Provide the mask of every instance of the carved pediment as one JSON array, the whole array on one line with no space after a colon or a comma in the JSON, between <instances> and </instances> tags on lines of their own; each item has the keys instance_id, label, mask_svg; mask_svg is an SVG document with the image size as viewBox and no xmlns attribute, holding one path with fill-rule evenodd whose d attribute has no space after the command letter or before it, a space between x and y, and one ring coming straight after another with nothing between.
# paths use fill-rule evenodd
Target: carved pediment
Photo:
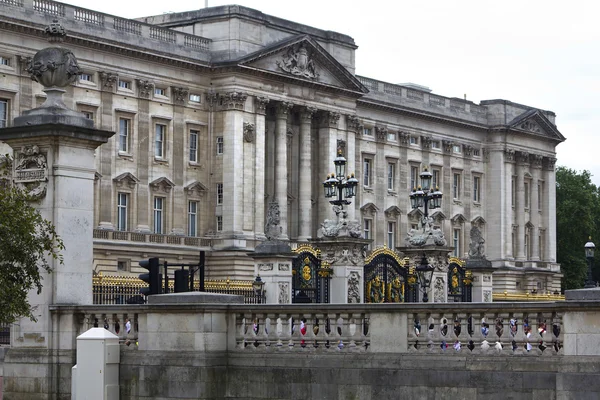
<instances>
[{"instance_id":1,"label":"carved pediment","mask_svg":"<svg viewBox=\"0 0 600 400\"><path fill-rule=\"evenodd\" d=\"M508 125L510 129L541 136L561 142L565 140L564 136L560 133L556 127L544 114L541 110L536 109L532 109L520 115L511 121Z\"/></svg>"},{"instance_id":2,"label":"carved pediment","mask_svg":"<svg viewBox=\"0 0 600 400\"><path fill-rule=\"evenodd\" d=\"M467 221L465 217L461 214L457 214L451 218L451 222L456 225L459 225L464 223Z\"/></svg>"},{"instance_id":3,"label":"carved pediment","mask_svg":"<svg viewBox=\"0 0 600 400\"><path fill-rule=\"evenodd\" d=\"M360 209L363 214L363 215L374 216L379 210L379 208L372 203L370 202L361 207Z\"/></svg>"},{"instance_id":4,"label":"carved pediment","mask_svg":"<svg viewBox=\"0 0 600 400\"><path fill-rule=\"evenodd\" d=\"M446 215L441 211L435 211L431 216L433 219L437 224L441 224L443 221L447 219Z\"/></svg>"},{"instance_id":5,"label":"carved pediment","mask_svg":"<svg viewBox=\"0 0 600 400\"><path fill-rule=\"evenodd\" d=\"M184 189L188 195L188 196L195 197L203 197L205 193L209 192L208 191L208 188L198 181L194 181L185 187Z\"/></svg>"},{"instance_id":6,"label":"carved pediment","mask_svg":"<svg viewBox=\"0 0 600 400\"><path fill-rule=\"evenodd\" d=\"M136 178L132 173L128 172L121 174L113 179L114 182L117 187L124 187L128 188L133 189L138 182L139 184L139 179Z\"/></svg>"},{"instance_id":7,"label":"carved pediment","mask_svg":"<svg viewBox=\"0 0 600 400\"><path fill-rule=\"evenodd\" d=\"M153 192L156 192L169 193L171 189L176 185L166 177L161 177L157 179L150 183L150 186Z\"/></svg>"},{"instance_id":8,"label":"carved pediment","mask_svg":"<svg viewBox=\"0 0 600 400\"><path fill-rule=\"evenodd\" d=\"M410 220L415 221L419 221L423 218L424 214L421 210L417 208L410 211L407 215Z\"/></svg>"},{"instance_id":9,"label":"carved pediment","mask_svg":"<svg viewBox=\"0 0 600 400\"><path fill-rule=\"evenodd\" d=\"M391 218L395 219L400 215L402 214L400 208L394 205L395 206L391 206L385 210L385 214L387 218Z\"/></svg>"},{"instance_id":10,"label":"carved pediment","mask_svg":"<svg viewBox=\"0 0 600 400\"><path fill-rule=\"evenodd\" d=\"M295 79L306 80L314 83L360 93L368 93L366 87L351 73L309 35L298 35L281 41L246 56L238 60L238 66L242 68L248 68Z\"/></svg>"},{"instance_id":11,"label":"carved pediment","mask_svg":"<svg viewBox=\"0 0 600 400\"><path fill-rule=\"evenodd\" d=\"M486 222L481 216L477 216L471 221L471 225L474 226L476 226L480 228L484 226L486 223Z\"/></svg>"}]
</instances>

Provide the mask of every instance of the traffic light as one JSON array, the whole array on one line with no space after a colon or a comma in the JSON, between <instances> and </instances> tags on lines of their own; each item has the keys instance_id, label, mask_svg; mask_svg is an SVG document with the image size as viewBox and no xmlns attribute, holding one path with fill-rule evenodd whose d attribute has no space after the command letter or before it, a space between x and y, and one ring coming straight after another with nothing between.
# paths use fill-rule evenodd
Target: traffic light
<instances>
[{"instance_id":1,"label":"traffic light","mask_svg":"<svg viewBox=\"0 0 600 400\"><path fill-rule=\"evenodd\" d=\"M141 268L147 269L149 273L140 274L139 279L149 284L149 286L140 289L140 293L146 296L150 295L159 294L161 285L161 277L159 273L159 259L155 257L147 260L138 261Z\"/></svg>"},{"instance_id":2,"label":"traffic light","mask_svg":"<svg viewBox=\"0 0 600 400\"><path fill-rule=\"evenodd\" d=\"M181 269L175 270L174 275L174 293L189 292L189 271L183 268Z\"/></svg>"}]
</instances>

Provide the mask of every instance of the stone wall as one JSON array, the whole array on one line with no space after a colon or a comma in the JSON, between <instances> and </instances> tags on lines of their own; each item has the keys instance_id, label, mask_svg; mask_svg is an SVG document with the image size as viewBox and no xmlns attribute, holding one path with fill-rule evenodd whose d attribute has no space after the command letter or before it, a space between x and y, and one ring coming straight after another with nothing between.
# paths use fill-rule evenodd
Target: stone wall
<instances>
[{"instance_id":1,"label":"stone wall","mask_svg":"<svg viewBox=\"0 0 600 400\"><path fill-rule=\"evenodd\" d=\"M548 399L596 399L600 397L600 387L595 370L597 362L591 359L572 357L492 357L436 354L418 355L385 353L381 354L327 354L307 350L300 353L295 352L208 354L130 351L123 352L121 367L121 400L170 398L217 399L342 399L379 400L404 398L425 399Z\"/></svg>"}]
</instances>

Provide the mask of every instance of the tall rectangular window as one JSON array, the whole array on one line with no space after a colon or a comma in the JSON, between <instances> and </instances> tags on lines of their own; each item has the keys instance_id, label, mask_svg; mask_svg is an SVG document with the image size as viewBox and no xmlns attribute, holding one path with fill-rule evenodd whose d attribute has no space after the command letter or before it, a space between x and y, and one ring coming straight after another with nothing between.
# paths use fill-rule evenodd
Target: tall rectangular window
<instances>
[{"instance_id":1,"label":"tall rectangular window","mask_svg":"<svg viewBox=\"0 0 600 400\"><path fill-rule=\"evenodd\" d=\"M222 136L220 136L216 138L216 151L217 155L222 155L224 152L224 141Z\"/></svg>"},{"instance_id":2,"label":"tall rectangular window","mask_svg":"<svg viewBox=\"0 0 600 400\"><path fill-rule=\"evenodd\" d=\"M364 223L363 230L364 239L371 239L372 231L372 220L370 219L364 219Z\"/></svg>"},{"instance_id":3,"label":"tall rectangular window","mask_svg":"<svg viewBox=\"0 0 600 400\"><path fill-rule=\"evenodd\" d=\"M118 193L117 206L117 230L122 231L128 231L128 193Z\"/></svg>"},{"instance_id":4,"label":"tall rectangular window","mask_svg":"<svg viewBox=\"0 0 600 400\"><path fill-rule=\"evenodd\" d=\"M9 104L8 100L4 99L0 99L0 128L3 128L7 126L8 122L8 114Z\"/></svg>"},{"instance_id":5,"label":"tall rectangular window","mask_svg":"<svg viewBox=\"0 0 600 400\"><path fill-rule=\"evenodd\" d=\"M515 177L512 177L511 182L511 206L514 207L515 207L516 203L516 182Z\"/></svg>"},{"instance_id":6,"label":"tall rectangular window","mask_svg":"<svg viewBox=\"0 0 600 400\"><path fill-rule=\"evenodd\" d=\"M541 212L542 212L543 204L542 200L543 198L543 193L544 187L543 182L539 182L538 185L537 201L538 207L538 211Z\"/></svg>"},{"instance_id":7,"label":"tall rectangular window","mask_svg":"<svg viewBox=\"0 0 600 400\"><path fill-rule=\"evenodd\" d=\"M459 229L454 229L453 232L453 247L454 245L453 255L456 257L460 257L460 236L461 230Z\"/></svg>"},{"instance_id":8,"label":"tall rectangular window","mask_svg":"<svg viewBox=\"0 0 600 400\"><path fill-rule=\"evenodd\" d=\"M418 184L419 172L418 167L414 166L411 166L410 171L410 190L416 189L419 183Z\"/></svg>"},{"instance_id":9,"label":"tall rectangular window","mask_svg":"<svg viewBox=\"0 0 600 400\"><path fill-rule=\"evenodd\" d=\"M387 187L389 191L393 191L394 190L394 186L395 174L396 164L394 163L388 163L387 180Z\"/></svg>"},{"instance_id":10,"label":"tall rectangular window","mask_svg":"<svg viewBox=\"0 0 600 400\"><path fill-rule=\"evenodd\" d=\"M395 249L395 236L396 224L393 222L388 222L387 227L387 247L391 249Z\"/></svg>"},{"instance_id":11,"label":"tall rectangular window","mask_svg":"<svg viewBox=\"0 0 600 400\"><path fill-rule=\"evenodd\" d=\"M155 124L155 158L165 158L165 152L166 130L166 125L160 124Z\"/></svg>"},{"instance_id":12,"label":"tall rectangular window","mask_svg":"<svg viewBox=\"0 0 600 400\"><path fill-rule=\"evenodd\" d=\"M190 130L189 139L189 161L192 162L197 162L198 160L198 142L199 132L196 130Z\"/></svg>"},{"instance_id":13,"label":"tall rectangular window","mask_svg":"<svg viewBox=\"0 0 600 400\"><path fill-rule=\"evenodd\" d=\"M461 188L461 174L459 173L454 173L453 176L453 197L454 199L458 199L460 198Z\"/></svg>"},{"instance_id":14,"label":"tall rectangular window","mask_svg":"<svg viewBox=\"0 0 600 400\"><path fill-rule=\"evenodd\" d=\"M197 236L197 220L198 202L196 201L189 201L188 204L188 236Z\"/></svg>"},{"instance_id":15,"label":"tall rectangular window","mask_svg":"<svg viewBox=\"0 0 600 400\"><path fill-rule=\"evenodd\" d=\"M433 168L432 171L432 188L437 188L441 187L441 181L440 179L441 173L440 169Z\"/></svg>"},{"instance_id":16,"label":"tall rectangular window","mask_svg":"<svg viewBox=\"0 0 600 400\"><path fill-rule=\"evenodd\" d=\"M219 233L220 232L223 230L223 221L222 216L216 216L216 229Z\"/></svg>"},{"instance_id":17,"label":"tall rectangular window","mask_svg":"<svg viewBox=\"0 0 600 400\"><path fill-rule=\"evenodd\" d=\"M473 179L473 201L477 203L479 203L481 199L481 178L478 176L474 176Z\"/></svg>"},{"instance_id":18,"label":"tall rectangular window","mask_svg":"<svg viewBox=\"0 0 600 400\"><path fill-rule=\"evenodd\" d=\"M525 232L524 243L524 252L527 260L528 258L528 261L531 257L530 250L530 229L526 228Z\"/></svg>"},{"instance_id":19,"label":"tall rectangular window","mask_svg":"<svg viewBox=\"0 0 600 400\"><path fill-rule=\"evenodd\" d=\"M538 238L538 244L539 242L538 251L538 256L541 262L542 260L543 262L544 247L545 247L543 231L540 230Z\"/></svg>"},{"instance_id":20,"label":"tall rectangular window","mask_svg":"<svg viewBox=\"0 0 600 400\"><path fill-rule=\"evenodd\" d=\"M154 197L154 205L153 209L154 223L154 233L160 234L164 233L164 207L165 199L162 197Z\"/></svg>"},{"instance_id":21,"label":"tall rectangular window","mask_svg":"<svg viewBox=\"0 0 600 400\"><path fill-rule=\"evenodd\" d=\"M223 203L223 185L222 183L218 183L217 186L217 205L222 205Z\"/></svg>"},{"instance_id":22,"label":"tall rectangular window","mask_svg":"<svg viewBox=\"0 0 600 400\"><path fill-rule=\"evenodd\" d=\"M529 182L524 182L524 205L525 209L529 209L530 207L530 187Z\"/></svg>"},{"instance_id":23,"label":"tall rectangular window","mask_svg":"<svg viewBox=\"0 0 600 400\"><path fill-rule=\"evenodd\" d=\"M129 145L131 126L131 119L121 118L119 120L119 152L129 153Z\"/></svg>"},{"instance_id":24,"label":"tall rectangular window","mask_svg":"<svg viewBox=\"0 0 600 400\"><path fill-rule=\"evenodd\" d=\"M372 163L372 159L366 158L363 161L363 185L367 187L371 186Z\"/></svg>"}]
</instances>

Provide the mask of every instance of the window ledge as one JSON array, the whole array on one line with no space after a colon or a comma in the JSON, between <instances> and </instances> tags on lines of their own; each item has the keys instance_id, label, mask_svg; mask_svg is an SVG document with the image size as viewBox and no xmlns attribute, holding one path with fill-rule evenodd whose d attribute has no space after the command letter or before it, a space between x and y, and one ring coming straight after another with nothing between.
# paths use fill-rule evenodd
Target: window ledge
<instances>
[{"instance_id":1,"label":"window ledge","mask_svg":"<svg viewBox=\"0 0 600 400\"><path fill-rule=\"evenodd\" d=\"M475 202L472 204L476 207L481 207L481 202Z\"/></svg>"},{"instance_id":2,"label":"window ledge","mask_svg":"<svg viewBox=\"0 0 600 400\"><path fill-rule=\"evenodd\" d=\"M128 159L133 159L133 154L120 151L118 153L119 158Z\"/></svg>"},{"instance_id":3,"label":"window ledge","mask_svg":"<svg viewBox=\"0 0 600 400\"><path fill-rule=\"evenodd\" d=\"M189 161L188 164L191 167L198 168L202 168L203 166L203 165L196 162Z\"/></svg>"},{"instance_id":4,"label":"window ledge","mask_svg":"<svg viewBox=\"0 0 600 400\"><path fill-rule=\"evenodd\" d=\"M453 199L453 203L457 205L462 205L462 201L461 201L458 199Z\"/></svg>"},{"instance_id":5,"label":"window ledge","mask_svg":"<svg viewBox=\"0 0 600 400\"><path fill-rule=\"evenodd\" d=\"M169 163L169 161L165 159L155 157L154 159L154 163L157 164L168 165Z\"/></svg>"},{"instance_id":6,"label":"window ledge","mask_svg":"<svg viewBox=\"0 0 600 400\"><path fill-rule=\"evenodd\" d=\"M397 192L392 190L388 190L387 192L388 196L392 196L396 197L397 196Z\"/></svg>"},{"instance_id":7,"label":"window ledge","mask_svg":"<svg viewBox=\"0 0 600 400\"><path fill-rule=\"evenodd\" d=\"M363 185L363 190L367 193L373 193L373 189L372 187L364 186Z\"/></svg>"}]
</instances>

